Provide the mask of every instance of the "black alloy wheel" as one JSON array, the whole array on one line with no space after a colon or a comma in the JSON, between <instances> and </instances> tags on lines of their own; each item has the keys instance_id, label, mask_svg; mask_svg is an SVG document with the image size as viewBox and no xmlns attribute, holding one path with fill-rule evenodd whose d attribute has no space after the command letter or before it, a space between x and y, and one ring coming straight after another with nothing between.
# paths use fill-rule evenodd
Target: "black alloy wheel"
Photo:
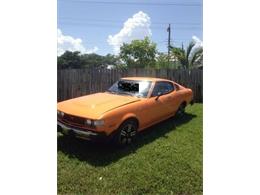
<instances>
[{"instance_id":1,"label":"black alloy wheel","mask_svg":"<svg viewBox=\"0 0 260 195\"><path fill-rule=\"evenodd\" d=\"M116 137L116 141L119 145L123 146L131 144L134 140L136 136L137 132L137 122L134 120L126 120L119 128L119 130Z\"/></svg>"}]
</instances>

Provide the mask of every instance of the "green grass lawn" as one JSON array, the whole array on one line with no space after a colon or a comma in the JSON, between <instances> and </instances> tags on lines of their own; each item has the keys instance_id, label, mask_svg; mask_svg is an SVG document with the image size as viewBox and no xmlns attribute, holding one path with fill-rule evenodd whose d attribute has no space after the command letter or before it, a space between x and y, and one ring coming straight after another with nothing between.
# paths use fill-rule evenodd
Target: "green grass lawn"
<instances>
[{"instance_id":1,"label":"green grass lawn","mask_svg":"<svg viewBox=\"0 0 260 195\"><path fill-rule=\"evenodd\" d=\"M83 140L75 139L69 139L63 136L58 136L58 193L63 194L160 194L202 194L203 184L203 165L203 145L202 116L203 104L195 104L187 107L185 116L181 119L171 118L167 120L149 128L144 132L140 134L136 142L132 145L128 147L120 149L111 146L94 144L89 143Z\"/></svg>"}]
</instances>

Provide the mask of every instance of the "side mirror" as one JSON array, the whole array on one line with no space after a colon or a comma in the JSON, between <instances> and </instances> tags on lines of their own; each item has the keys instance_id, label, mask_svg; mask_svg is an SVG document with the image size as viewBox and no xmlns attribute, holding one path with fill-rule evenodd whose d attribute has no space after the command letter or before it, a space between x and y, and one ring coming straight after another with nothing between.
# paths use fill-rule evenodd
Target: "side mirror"
<instances>
[{"instance_id":1,"label":"side mirror","mask_svg":"<svg viewBox=\"0 0 260 195\"><path fill-rule=\"evenodd\" d=\"M158 92L157 95L157 97L155 98L156 102L162 94L162 92Z\"/></svg>"}]
</instances>

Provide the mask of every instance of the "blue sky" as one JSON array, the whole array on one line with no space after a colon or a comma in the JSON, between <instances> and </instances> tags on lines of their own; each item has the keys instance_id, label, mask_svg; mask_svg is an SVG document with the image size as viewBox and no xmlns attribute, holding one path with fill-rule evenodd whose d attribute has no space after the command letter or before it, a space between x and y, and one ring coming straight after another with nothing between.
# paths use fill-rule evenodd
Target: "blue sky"
<instances>
[{"instance_id":1,"label":"blue sky","mask_svg":"<svg viewBox=\"0 0 260 195\"><path fill-rule=\"evenodd\" d=\"M151 31L151 35L150 37L157 45L158 50L161 52L167 52L167 30L168 23L171 23L172 29L171 35L174 46L181 46L182 41L185 45L192 40L192 36L197 36L201 41L203 36L202 27L202 10L203 8L201 0L196 0L184 1L180 0L170 1L137 1L129 0L125 1L113 0L99 0L95 1L91 0L58 0L58 27L64 36L69 36L75 39L81 39L80 44L88 50L90 50L96 47L99 48L95 52L102 55L114 52L113 48L114 47L107 42L109 34L113 36L120 32L124 25L124 22L140 11L149 16L151 25L149 27ZM194 6L186 6L188 5L196 5Z\"/></svg>"}]
</instances>

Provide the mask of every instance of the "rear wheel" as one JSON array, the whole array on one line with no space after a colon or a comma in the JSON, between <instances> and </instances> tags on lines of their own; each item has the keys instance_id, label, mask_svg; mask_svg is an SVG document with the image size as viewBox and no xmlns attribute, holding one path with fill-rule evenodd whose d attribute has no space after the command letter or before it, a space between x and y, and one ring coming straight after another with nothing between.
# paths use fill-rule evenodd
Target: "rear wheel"
<instances>
[{"instance_id":1,"label":"rear wheel","mask_svg":"<svg viewBox=\"0 0 260 195\"><path fill-rule=\"evenodd\" d=\"M120 126L117 133L116 134L114 138L114 142L118 145L123 146L131 144L135 139L136 138L137 130L137 122L134 120L127 120L121 125Z\"/></svg>"},{"instance_id":2,"label":"rear wheel","mask_svg":"<svg viewBox=\"0 0 260 195\"><path fill-rule=\"evenodd\" d=\"M183 117L185 113L185 109L186 105L185 103L182 103L179 107L176 113L176 116L181 118L182 117Z\"/></svg>"}]
</instances>

